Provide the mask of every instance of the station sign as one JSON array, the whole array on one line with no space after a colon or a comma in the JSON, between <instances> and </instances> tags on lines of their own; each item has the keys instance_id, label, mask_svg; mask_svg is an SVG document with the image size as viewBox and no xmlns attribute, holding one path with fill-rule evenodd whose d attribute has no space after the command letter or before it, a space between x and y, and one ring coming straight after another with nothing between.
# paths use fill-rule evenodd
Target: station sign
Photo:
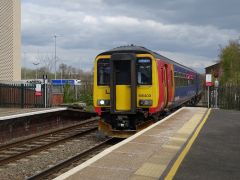
<instances>
[{"instance_id":1,"label":"station sign","mask_svg":"<svg viewBox=\"0 0 240 180\"><path fill-rule=\"evenodd\" d=\"M206 86L212 86L213 85L212 80L212 74L206 74Z\"/></svg>"},{"instance_id":2,"label":"station sign","mask_svg":"<svg viewBox=\"0 0 240 180\"><path fill-rule=\"evenodd\" d=\"M41 88L41 84L36 84L35 91L35 96L41 96L42 94Z\"/></svg>"},{"instance_id":3,"label":"station sign","mask_svg":"<svg viewBox=\"0 0 240 180\"><path fill-rule=\"evenodd\" d=\"M52 85L64 85L68 83L73 86L74 84L75 86L75 81L72 79L53 79L55 80L51 80Z\"/></svg>"},{"instance_id":4,"label":"station sign","mask_svg":"<svg viewBox=\"0 0 240 180\"><path fill-rule=\"evenodd\" d=\"M216 79L214 83L215 88L218 88L219 86L219 81Z\"/></svg>"}]
</instances>

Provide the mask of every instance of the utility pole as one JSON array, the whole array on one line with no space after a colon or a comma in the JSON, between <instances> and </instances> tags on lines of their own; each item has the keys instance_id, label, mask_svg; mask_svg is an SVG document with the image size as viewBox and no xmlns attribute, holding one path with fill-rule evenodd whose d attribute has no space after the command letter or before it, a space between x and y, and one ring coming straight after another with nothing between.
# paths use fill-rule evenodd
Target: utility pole
<instances>
[{"instance_id":1,"label":"utility pole","mask_svg":"<svg viewBox=\"0 0 240 180\"><path fill-rule=\"evenodd\" d=\"M36 81L37 79L37 67L39 64L39 62L34 63L32 64L36 66Z\"/></svg>"},{"instance_id":2,"label":"utility pole","mask_svg":"<svg viewBox=\"0 0 240 180\"><path fill-rule=\"evenodd\" d=\"M55 71L54 76L55 74L55 78L56 80L57 72L57 48L56 50L57 42L57 37L60 37L62 35L58 35L55 33L53 37L54 37L54 43L55 47L54 51L55 49L54 54L54 64L55 68L54 66Z\"/></svg>"},{"instance_id":3,"label":"utility pole","mask_svg":"<svg viewBox=\"0 0 240 180\"><path fill-rule=\"evenodd\" d=\"M26 65L25 67L26 61L26 52L24 50L23 63L24 67L23 65L24 69L24 79L26 79Z\"/></svg>"},{"instance_id":4,"label":"utility pole","mask_svg":"<svg viewBox=\"0 0 240 180\"><path fill-rule=\"evenodd\" d=\"M55 34L54 35L55 43L55 53L54 60L55 74L55 80L56 78L56 68L57 58L56 45L57 41L56 43L57 39L58 36Z\"/></svg>"}]
</instances>

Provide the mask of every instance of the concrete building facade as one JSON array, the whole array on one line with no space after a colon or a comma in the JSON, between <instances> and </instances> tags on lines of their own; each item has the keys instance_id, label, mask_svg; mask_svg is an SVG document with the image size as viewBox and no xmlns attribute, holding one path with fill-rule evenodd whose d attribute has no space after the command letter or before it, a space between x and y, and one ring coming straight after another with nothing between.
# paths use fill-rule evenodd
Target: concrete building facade
<instances>
[{"instance_id":1,"label":"concrete building facade","mask_svg":"<svg viewBox=\"0 0 240 180\"><path fill-rule=\"evenodd\" d=\"M17 81L21 80L21 0L0 0L0 81Z\"/></svg>"}]
</instances>

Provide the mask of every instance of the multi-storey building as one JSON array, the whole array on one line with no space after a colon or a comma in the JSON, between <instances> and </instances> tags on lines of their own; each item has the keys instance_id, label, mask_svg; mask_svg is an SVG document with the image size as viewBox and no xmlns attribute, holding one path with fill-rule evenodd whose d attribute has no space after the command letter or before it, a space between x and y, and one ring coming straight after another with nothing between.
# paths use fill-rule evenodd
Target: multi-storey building
<instances>
[{"instance_id":1,"label":"multi-storey building","mask_svg":"<svg viewBox=\"0 0 240 180\"><path fill-rule=\"evenodd\" d=\"M0 81L16 81L21 80L21 0L0 0Z\"/></svg>"}]
</instances>

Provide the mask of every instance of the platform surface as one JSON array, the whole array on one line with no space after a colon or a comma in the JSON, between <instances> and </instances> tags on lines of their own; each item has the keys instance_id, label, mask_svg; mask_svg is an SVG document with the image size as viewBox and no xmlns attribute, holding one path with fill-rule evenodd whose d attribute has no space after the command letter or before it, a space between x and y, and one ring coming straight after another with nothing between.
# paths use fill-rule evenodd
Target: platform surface
<instances>
[{"instance_id":1,"label":"platform surface","mask_svg":"<svg viewBox=\"0 0 240 180\"><path fill-rule=\"evenodd\" d=\"M0 121L2 120L6 120L20 117L32 115L36 114L40 114L49 112L53 112L65 110L68 109L65 107L56 107L52 108L0 108Z\"/></svg>"},{"instance_id":2,"label":"platform surface","mask_svg":"<svg viewBox=\"0 0 240 180\"><path fill-rule=\"evenodd\" d=\"M174 178L175 179L228 179L240 179L240 111L225 110L221 110L213 109L209 117L195 141L192 146L190 150L181 164Z\"/></svg>"},{"instance_id":3,"label":"platform surface","mask_svg":"<svg viewBox=\"0 0 240 180\"><path fill-rule=\"evenodd\" d=\"M103 179L112 179L116 180L129 179L139 180L144 179L158 179L166 175L169 168L181 151L205 116L207 112L207 108L196 108L184 107L169 116L125 140L120 143L109 148L82 164L54 179L67 179L71 180L84 179L88 180Z\"/></svg>"}]
</instances>

